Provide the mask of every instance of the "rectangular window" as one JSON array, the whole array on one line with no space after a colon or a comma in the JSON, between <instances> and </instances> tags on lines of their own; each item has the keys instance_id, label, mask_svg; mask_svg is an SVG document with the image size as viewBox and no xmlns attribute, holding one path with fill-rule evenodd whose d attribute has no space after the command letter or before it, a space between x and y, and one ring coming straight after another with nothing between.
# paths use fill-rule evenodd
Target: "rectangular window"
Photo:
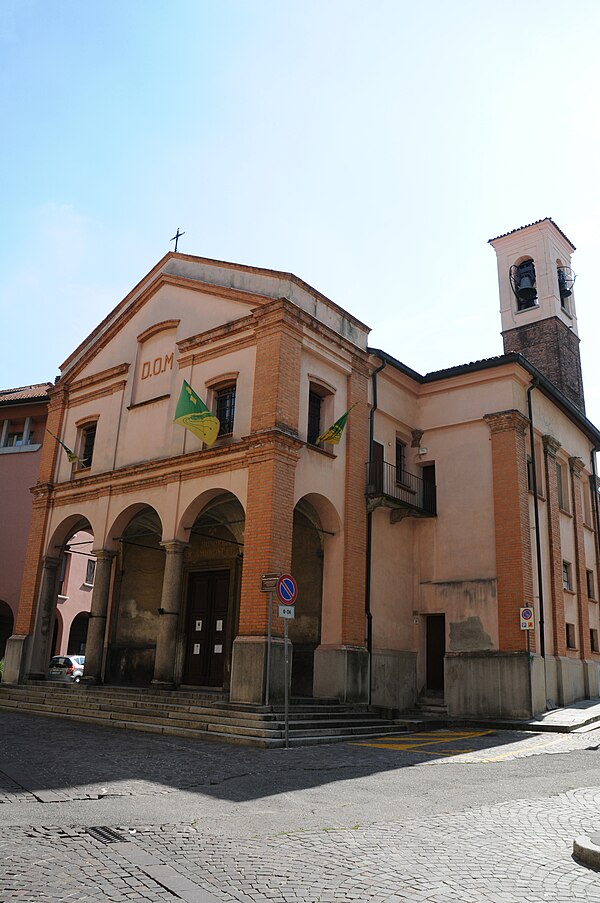
<instances>
[{"instance_id":1,"label":"rectangular window","mask_svg":"<svg viewBox=\"0 0 600 903\"><path fill-rule=\"evenodd\" d=\"M97 424L93 423L83 427L82 430L82 434L80 458L81 466L87 468L91 467L93 458Z\"/></svg>"},{"instance_id":2,"label":"rectangular window","mask_svg":"<svg viewBox=\"0 0 600 903\"><path fill-rule=\"evenodd\" d=\"M584 479L582 483L583 511L585 525L593 526L592 513L592 488L591 483Z\"/></svg>"},{"instance_id":3,"label":"rectangular window","mask_svg":"<svg viewBox=\"0 0 600 903\"><path fill-rule=\"evenodd\" d=\"M96 565L96 559L88 559L86 569L85 584L93 586L94 584L95 573Z\"/></svg>"},{"instance_id":4,"label":"rectangular window","mask_svg":"<svg viewBox=\"0 0 600 903\"><path fill-rule=\"evenodd\" d=\"M566 623L566 645L568 649L573 649L577 648L576 646L575 629L575 625L571 623Z\"/></svg>"},{"instance_id":5,"label":"rectangular window","mask_svg":"<svg viewBox=\"0 0 600 903\"><path fill-rule=\"evenodd\" d=\"M595 591L594 574L591 569L586 569L587 594L590 599L595 599Z\"/></svg>"},{"instance_id":6,"label":"rectangular window","mask_svg":"<svg viewBox=\"0 0 600 903\"><path fill-rule=\"evenodd\" d=\"M571 565L569 562L563 561L562 565L563 585L563 589L571 591L572 590L571 571Z\"/></svg>"},{"instance_id":7,"label":"rectangular window","mask_svg":"<svg viewBox=\"0 0 600 903\"><path fill-rule=\"evenodd\" d=\"M558 460L556 463L558 498L559 508L568 513L570 509L569 506L568 491L565 478L565 468Z\"/></svg>"},{"instance_id":8,"label":"rectangular window","mask_svg":"<svg viewBox=\"0 0 600 903\"><path fill-rule=\"evenodd\" d=\"M598 630L591 628L590 631L590 641L591 651L596 653L599 651L598 642Z\"/></svg>"},{"instance_id":9,"label":"rectangular window","mask_svg":"<svg viewBox=\"0 0 600 903\"><path fill-rule=\"evenodd\" d=\"M307 443L315 445L318 437L321 433L321 415L322 397L313 391L309 391L308 410L308 418Z\"/></svg>"},{"instance_id":10,"label":"rectangular window","mask_svg":"<svg viewBox=\"0 0 600 903\"><path fill-rule=\"evenodd\" d=\"M218 389L215 393L216 405L216 416L220 423L219 437L232 434L233 432L235 410L236 388L235 384Z\"/></svg>"},{"instance_id":11,"label":"rectangular window","mask_svg":"<svg viewBox=\"0 0 600 903\"><path fill-rule=\"evenodd\" d=\"M396 481L400 483L404 482L405 467L406 461L406 445L398 439L396 439Z\"/></svg>"}]
</instances>

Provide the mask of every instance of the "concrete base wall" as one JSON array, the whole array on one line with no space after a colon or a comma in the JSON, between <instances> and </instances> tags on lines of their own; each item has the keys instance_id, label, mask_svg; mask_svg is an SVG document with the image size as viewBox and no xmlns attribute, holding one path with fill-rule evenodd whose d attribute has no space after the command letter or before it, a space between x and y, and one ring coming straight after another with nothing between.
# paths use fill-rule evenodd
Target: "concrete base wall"
<instances>
[{"instance_id":1,"label":"concrete base wall","mask_svg":"<svg viewBox=\"0 0 600 903\"><path fill-rule=\"evenodd\" d=\"M8 640L6 646L4 660L4 670L2 680L3 683L17 684L23 682L26 671L27 655L30 639L30 635L13 635Z\"/></svg>"},{"instance_id":2,"label":"concrete base wall","mask_svg":"<svg viewBox=\"0 0 600 903\"><path fill-rule=\"evenodd\" d=\"M368 690L369 674L368 653L365 648L340 646L341 647L319 647L315 650L314 663L314 675L313 692L316 697L333 697L348 703L363 703L368 702Z\"/></svg>"},{"instance_id":3,"label":"concrete base wall","mask_svg":"<svg viewBox=\"0 0 600 903\"><path fill-rule=\"evenodd\" d=\"M402 711L413 707L417 698L417 654L410 652L385 651L373 653L371 665L371 698L372 704L388 709Z\"/></svg>"},{"instance_id":4,"label":"concrete base wall","mask_svg":"<svg viewBox=\"0 0 600 903\"><path fill-rule=\"evenodd\" d=\"M450 653L445 656L445 698L450 716L528 718L532 716L532 708L528 658L527 653ZM532 665L532 681L543 686L543 666L536 665L535 656ZM545 699L536 687L534 694L534 706L540 706L539 711L545 711Z\"/></svg>"},{"instance_id":5,"label":"concrete base wall","mask_svg":"<svg viewBox=\"0 0 600 903\"><path fill-rule=\"evenodd\" d=\"M583 661L584 675L584 685L586 698L594 698L600 696L600 665L594 661Z\"/></svg>"},{"instance_id":6,"label":"concrete base wall","mask_svg":"<svg viewBox=\"0 0 600 903\"><path fill-rule=\"evenodd\" d=\"M546 656L545 661L546 689L546 697L549 708L557 707L559 703L558 665L558 660L552 656Z\"/></svg>"},{"instance_id":7,"label":"concrete base wall","mask_svg":"<svg viewBox=\"0 0 600 903\"><path fill-rule=\"evenodd\" d=\"M265 696L267 665L267 637L237 637L233 643L230 695L231 701L260 704L265 702ZM285 673L284 642L282 638L273 638L271 646L269 702L279 702L284 700L285 690L284 671ZM293 649L290 641L289 646L289 680L291 676Z\"/></svg>"},{"instance_id":8,"label":"concrete base wall","mask_svg":"<svg viewBox=\"0 0 600 903\"><path fill-rule=\"evenodd\" d=\"M572 702L588 696L588 683L593 687L596 683L596 693L592 694L597 696L597 677L593 671L595 663L564 657L556 658L557 678L557 705L566 706ZM587 676L591 677L591 684ZM588 665L593 666L588 669Z\"/></svg>"}]
</instances>

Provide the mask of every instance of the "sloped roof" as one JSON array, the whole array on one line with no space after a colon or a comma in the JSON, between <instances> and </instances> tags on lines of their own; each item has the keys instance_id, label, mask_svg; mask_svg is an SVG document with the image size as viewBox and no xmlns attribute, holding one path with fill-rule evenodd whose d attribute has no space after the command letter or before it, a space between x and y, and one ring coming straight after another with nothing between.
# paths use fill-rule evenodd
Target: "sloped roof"
<instances>
[{"instance_id":1,"label":"sloped roof","mask_svg":"<svg viewBox=\"0 0 600 903\"><path fill-rule=\"evenodd\" d=\"M0 405L6 403L13 403L31 400L47 400L48 396L48 391L53 383L45 382L46 383L35 384L23 387L0 390Z\"/></svg>"},{"instance_id":2,"label":"sloped roof","mask_svg":"<svg viewBox=\"0 0 600 903\"><path fill-rule=\"evenodd\" d=\"M574 252L576 249L572 242L550 217L546 217L538 220L531 223L514 229L488 240L488 243L490 243L531 227L546 222L551 223L554 227L570 245Z\"/></svg>"}]
</instances>

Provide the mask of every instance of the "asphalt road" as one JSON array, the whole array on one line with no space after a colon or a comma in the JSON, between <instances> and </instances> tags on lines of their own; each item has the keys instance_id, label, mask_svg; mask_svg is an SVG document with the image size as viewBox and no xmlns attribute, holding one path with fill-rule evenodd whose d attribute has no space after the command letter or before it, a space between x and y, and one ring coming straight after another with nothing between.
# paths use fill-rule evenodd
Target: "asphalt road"
<instances>
[{"instance_id":1,"label":"asphalt road","mask_svg":"<svg viewBox=\"0 0 600 903\"><path fill-rule=\"evenodd\" d=\"M183 900L193 903L236 901L430 901L442 903L600 900L600 876L571 859L573 837L600 830L600 733L538 734L492 731L439 731L357 743L268 751L233 745L211 744L90 726L14 713L0 713L0 902ZM86 829L112 827L118 835L108 839Z\"/></svg>"}]
</instances>

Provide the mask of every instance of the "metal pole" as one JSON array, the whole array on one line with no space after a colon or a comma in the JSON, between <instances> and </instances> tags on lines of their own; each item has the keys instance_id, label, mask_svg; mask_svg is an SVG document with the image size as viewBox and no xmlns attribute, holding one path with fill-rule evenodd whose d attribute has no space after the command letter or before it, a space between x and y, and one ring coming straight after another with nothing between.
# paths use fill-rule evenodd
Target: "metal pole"
<instances>
[{"instance_id":1,"label":"metal pole","mask_svg":"<svg viewBox=\"0 0 600 903\"><path fill-rule=\"evenodd\" d=\"M289 666L288 643L288 621L287 617L284 621L284 651L285 673L284 698L284 714L285 736L285 747L289 749L289 693L288 680Z\"/></svg>"},{"instance_id":2,"label":"metal pole","mask_svg":"<svg viewBox=\"0 0 600 903\"><path fill-rule=\"evenodd\" d=\"M533 694L532 667L532 657L530 653L530 631L528 630L526 631L527 637L527 648L528 670L529 687L530 707L531 717L533 718L534 713Z\"/></svg>"},{"instance_id":3,"label":"metal pole","mask_svg":"<svg viewBox=\"0 0 600 903\"><path fill-rule=\"evenodd\" d=\"M268 596L269 600L268 621L268 632L267 645L266 668L265 697L265 705L270 705L270 673L271 653L272 631L273 591L269 591Z\"/></svg>"}]
</instances>

